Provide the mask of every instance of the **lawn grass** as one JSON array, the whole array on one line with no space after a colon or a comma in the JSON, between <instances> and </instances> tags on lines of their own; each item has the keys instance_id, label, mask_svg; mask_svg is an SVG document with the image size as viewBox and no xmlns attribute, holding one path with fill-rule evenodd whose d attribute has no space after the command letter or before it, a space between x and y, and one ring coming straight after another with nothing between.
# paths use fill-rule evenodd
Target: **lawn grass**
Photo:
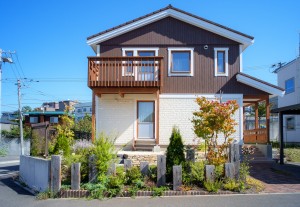
<instances>
[{"instance_id":1,"label":"lawn grass","mask_svg":"<svg viewBox=\"0 0 300 207\"><path fill-rule=\"evenodd\" d=\"M286 148L288 149L284 149L284 153L287 159L287 161L294 162L300 162L300 148Z\"/></svg>"}]
</instances>

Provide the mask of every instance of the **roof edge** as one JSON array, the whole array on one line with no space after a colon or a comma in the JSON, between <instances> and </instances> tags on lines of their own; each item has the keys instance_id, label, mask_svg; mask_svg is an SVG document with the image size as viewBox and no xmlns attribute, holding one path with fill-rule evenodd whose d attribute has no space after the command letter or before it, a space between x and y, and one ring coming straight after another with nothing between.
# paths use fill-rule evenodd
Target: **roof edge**
<instances>
[{"instance_id":1,"label":"roof edge","mask_svg":"<svg viewBox=\"0 0 300 207\"><path fill-rule=\"evenodd\" d=\"M285 91L284 89L277 86L261 80L247 74L239 72L236 76L237 81L245 84L258 89L266 92L273 95L277 95L282 97L285 93Z\"/></svg>"},{"instance_id":2,"label":"roof edge","mask_svg":"<svg viewBox=\"0 0 300 207\"><path fill-rule=\"evenodd\" d=\"M146 25L159 20L168 16L176 18L180 20L199 27L233 40L242 44L246 46L244 48L254 43L254 37L245 34L209 20L203 18L198 16L184 11L170 5L166 7L143 16L111 28L96 34L92 35L87 38L87 44L94 47L96 43L97 44L117 36ZM186 20L187 17L190 20Z\"/></svg>"}]
</instances>

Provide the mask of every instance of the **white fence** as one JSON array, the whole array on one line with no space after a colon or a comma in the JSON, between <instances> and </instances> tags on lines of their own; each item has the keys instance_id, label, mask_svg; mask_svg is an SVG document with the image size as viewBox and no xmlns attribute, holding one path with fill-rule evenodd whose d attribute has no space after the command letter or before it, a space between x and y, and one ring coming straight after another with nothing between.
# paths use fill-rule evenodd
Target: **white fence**
<instances>
[{"instance_id":1,"label":"white fence","mask_svg":"<svg viewBox=\"0 0 300 207\"><path fill-rule=\"evenodd\" d=\"M51 160L48 160L34 157L26 156L20 156L20 165L19 174L20 180L28 185L28 187L36 191L42 192L50 189L50 178Z\"/></svg>"}]
</instances>

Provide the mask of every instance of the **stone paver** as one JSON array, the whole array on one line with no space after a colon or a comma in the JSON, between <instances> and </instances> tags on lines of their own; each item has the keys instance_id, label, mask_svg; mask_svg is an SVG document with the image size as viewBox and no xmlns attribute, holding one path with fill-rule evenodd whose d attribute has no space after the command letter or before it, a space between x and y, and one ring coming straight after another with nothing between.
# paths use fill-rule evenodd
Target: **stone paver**
<instances>
[{"instance_id":1,"label":"stone paver","mask_svg":"<svg viewBox=\"0 0 300 207\"><path fill-rule=\"evenodd\" d=\"M265 186L265 190L262 192L267 193L293 193L300 192L300 174L296 172L300 172L300 166L292 165L284 165L265 163L255 163L251 164L250 175L255 178L263 182Z\"/></svg>"}]
</instances>

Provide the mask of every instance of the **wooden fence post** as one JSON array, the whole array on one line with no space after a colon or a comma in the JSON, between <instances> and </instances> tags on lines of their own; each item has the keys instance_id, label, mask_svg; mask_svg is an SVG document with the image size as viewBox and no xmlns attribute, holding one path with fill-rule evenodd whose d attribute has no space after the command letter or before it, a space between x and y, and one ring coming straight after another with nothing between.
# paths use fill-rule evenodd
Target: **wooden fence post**
<instances>
[{"instance_id":1,"label":"wooden fence post","mask_svg":"<svg viewBox=\"0 0 300 207\"><path fill-rule=\"evenodd\" d=\"M80 171L81 163L73 163L71 169L71 189L74 190L80 190L81 175Z\"/></svg>"},{"instance_id":2,"label":"wooden fence post","mask_svg":"<svg viewBox=\"0 0 300 207\"><path fill-rule=\"evenodd\" d=\"M61 156L59 155L52 155L51 158L51 191L55 194L56 194L60 191L61 185Z\"/></svg>"},{"instance_id":3,"label":"wooden fence post","mask_svg":"<svg viewBox=\"0 0 300 207\"><path fill-rule=\"evenodd\" d=\"M164 155L158 155L157 158L157 185L158 187L163 186L166 184L166 156Z\"/></svg>"},{"instance_id":4,"label":"wooden fence post","mask_svg":"<svg viewBox=\"0 0 300 207\"><path fill-rule=\"evenodd\" d=\"M176 166L173 166L173 190L180 190L178 189L182 184L182 166L180 165Z\"/></svg>"}]
</instances>

